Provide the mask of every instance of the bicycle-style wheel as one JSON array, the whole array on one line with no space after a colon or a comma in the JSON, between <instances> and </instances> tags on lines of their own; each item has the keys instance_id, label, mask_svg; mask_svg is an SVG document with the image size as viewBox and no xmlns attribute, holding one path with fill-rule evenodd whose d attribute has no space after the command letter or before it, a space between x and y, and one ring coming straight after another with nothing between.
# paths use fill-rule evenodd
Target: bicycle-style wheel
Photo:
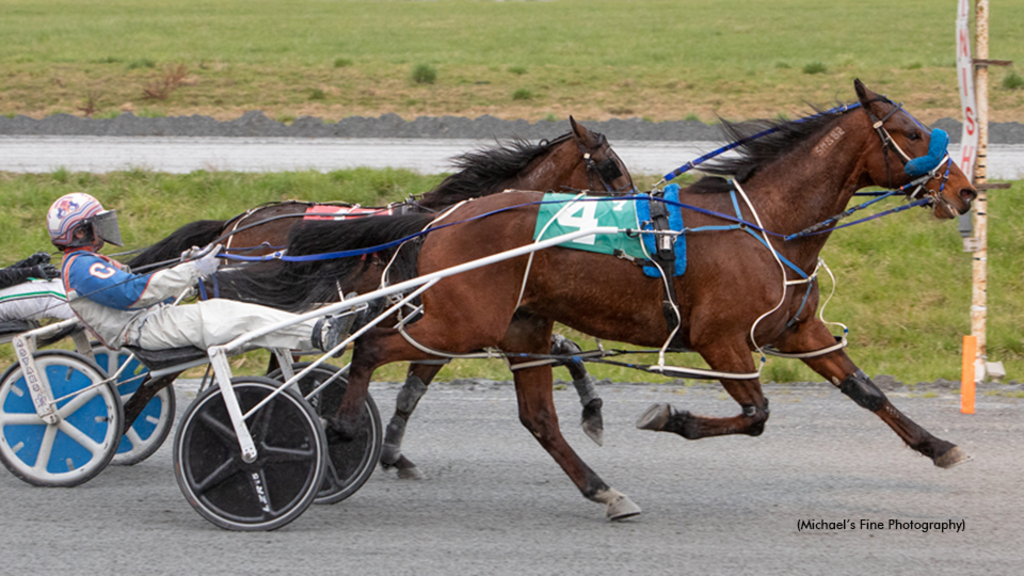
<instances>
[{"instance_id":1,"label":"bicycle-style wheel","mask_svg":"<svg viewBox=\"0 0 1024 576\"><path fill-rule=\"evenodd\" d=\"M349 441L328 441L328 459L323 483L317 495L316 504L332 504L344 500L359 490L372 475L379 460L383 441L383 426L379 411L372 397L367 393L360 419L363 424L356 436ZM342 369L332 365L322 364L301 380L298 387L320 417L333 416L340 405L348 382L344 375L340 375L322 391L310 397L310 393ZM296 374L308 366L309 361L293 364L292 369ZM267 376L283 382L282 372L278 370Z\"/></svg>"},{"instance_id":2,"label":"bicycle-style wheel","mask_svg":"<svg viewBox=\"0 0 1024 576\"><path fill-rule=\"evenodd\" d=\"M37 415L20 365L16 364L8 369L0 379L0 460L17 477L30 484L41 486L73 486L86 482L104 469L114 456L121 436L123 417L122 407L114 387L108 383L100 384L106 377L104 371L87 358L76 353L62 350L49 350L34 354L37 369L44 378L42 384L56 404L59 418L57 424L47 424Z\"/></svg>"},{"instance_id":3,"label":"bicycle-style wheel","mask_svg":"<svg viewBox=\"0 0 1024 576\"><path fill-rule=\"evenodd\" d=\"M326 443L322 426L310 405L294 390L285 390L249 418L247 423L257 449L257 459L250 463L245 462L219 386L212 386L195 400L182 417L174 442L174 463L178 484L189 503L206 519L222 528L241 531L272 530L282 527L301 515L314 500L323 477ZM232 380L232 389L244 414L280 387L280 382L260 377L240 377Z\"/></svg>"}]
</instances>

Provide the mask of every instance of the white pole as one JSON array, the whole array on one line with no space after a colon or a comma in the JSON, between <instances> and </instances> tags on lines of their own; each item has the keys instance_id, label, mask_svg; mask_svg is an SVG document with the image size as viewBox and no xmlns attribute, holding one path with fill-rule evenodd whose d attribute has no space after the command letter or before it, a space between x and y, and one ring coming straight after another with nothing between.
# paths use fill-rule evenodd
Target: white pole
<instances>
[{"instance_id":1,"label":"white pole","mask_svg":"<svg viewBox=\"0 0 1024 576\"><path fill-rule=\"evenodd\" d=\"M975 202L974 217L974 232L976 239L976 249L974 253L972 279L971 333L977 340L975 380L982 381L985 377L987 300L987 192L984 185L987 179L988 111L988 69L986 63L979 63L975 68L975 92L978 120L978 145L977 158L974 169L974 183L978 188L978 196ZM989 59L988 34L988 0L976 0L976 59L984 62Z\"/></svg>"}]
</instances>

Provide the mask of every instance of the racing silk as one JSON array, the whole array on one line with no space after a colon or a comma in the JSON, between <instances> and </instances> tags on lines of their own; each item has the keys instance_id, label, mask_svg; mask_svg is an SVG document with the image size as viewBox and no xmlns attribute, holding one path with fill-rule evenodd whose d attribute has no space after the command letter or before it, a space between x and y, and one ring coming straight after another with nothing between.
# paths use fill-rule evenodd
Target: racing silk
<instances>
[{"instance_id":1,"label":"racing silk","mask_svg":"<svg viewBox=\"0 0 1024 576\"><path fill-rule=\"evenodd\" d=\"M105 256L96 253L89 247L66 253L62 265L62 274L70 306L86 325L108 346L116 349L127 342L126 334L131 323L147 314L152 307L170 305L178 295L198 282L198 274L195 267L191 262L180 264L174 267L142 275L125 272L120 264Z\"/></svg>"}]
</instances>

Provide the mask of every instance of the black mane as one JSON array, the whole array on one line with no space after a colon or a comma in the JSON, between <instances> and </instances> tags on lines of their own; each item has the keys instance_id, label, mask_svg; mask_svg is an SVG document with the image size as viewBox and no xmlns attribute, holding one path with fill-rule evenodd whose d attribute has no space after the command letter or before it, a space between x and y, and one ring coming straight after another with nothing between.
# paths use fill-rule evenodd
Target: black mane
<instances>
[{"instance_id":1,"label":"black mane","mask_svg":"<svg viewBox=\"0 0 1024 576\"><path fill-rule=\"evenodd\" d=\"M543 140L535 145L518 137L492 148L469 152L453 159L452 165L460 171L448 177L433 190L425 194L419 202L420 206L429 209L437 209L447 207L468 199L499 192L532 162L569 138L571 132L550 141Z\"/></svg>"},{"instance_id":2,"label":"black mane","mask_svg":"<svg viewBox=\"0 0 1024 576\"><path fill-rule=\"evenodd\" d=\"M741 183L747 181L757 170L778 159L797 145L818 133L826 126L832 123L843 111L828 112L815 107L816 116L796 120L778 119L759 119L735 123L722 120L720 124L728 142L735 142L767 130L775 130L770 134L757 138L734 149L734 154L728 157L720 157L700 165L698 169L709 176L701 179L690 187L689 191L697 193L716 193L730 190L731 186L721 177L730 177Z\"/></svg>"}]
</instances>

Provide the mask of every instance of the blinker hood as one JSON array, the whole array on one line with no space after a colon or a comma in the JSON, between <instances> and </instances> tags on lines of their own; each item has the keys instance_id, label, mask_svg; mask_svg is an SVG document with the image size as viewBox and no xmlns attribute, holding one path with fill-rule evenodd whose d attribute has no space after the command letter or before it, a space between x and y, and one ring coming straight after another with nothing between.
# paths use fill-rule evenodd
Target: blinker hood
<instances>
[{"instance_id":1,"label":"blinker hood","mask_svg":"<svg viewBox=\"0 0 1024 576\"><path fill-rule=\"evenodd\" d=\"M949 136L944 130L936 128L932 130L928 154L911 160L905 166L905 171L909 176L914 177L922 176L937 168L947 154L947 149L949 142Z\"/></svg>"},{"instance_id":2,"label":"blinker hood","mask_svg":"<svg viewBox=\"0 0 1024 576\"><path fill-rule=\"evenodd\" d=\"M109 210L98 213L88 220L93 228L94 234L106 242L119 246L123 246L122 240L117 219L116 210Z\"/></svg>"}]
</instances>

